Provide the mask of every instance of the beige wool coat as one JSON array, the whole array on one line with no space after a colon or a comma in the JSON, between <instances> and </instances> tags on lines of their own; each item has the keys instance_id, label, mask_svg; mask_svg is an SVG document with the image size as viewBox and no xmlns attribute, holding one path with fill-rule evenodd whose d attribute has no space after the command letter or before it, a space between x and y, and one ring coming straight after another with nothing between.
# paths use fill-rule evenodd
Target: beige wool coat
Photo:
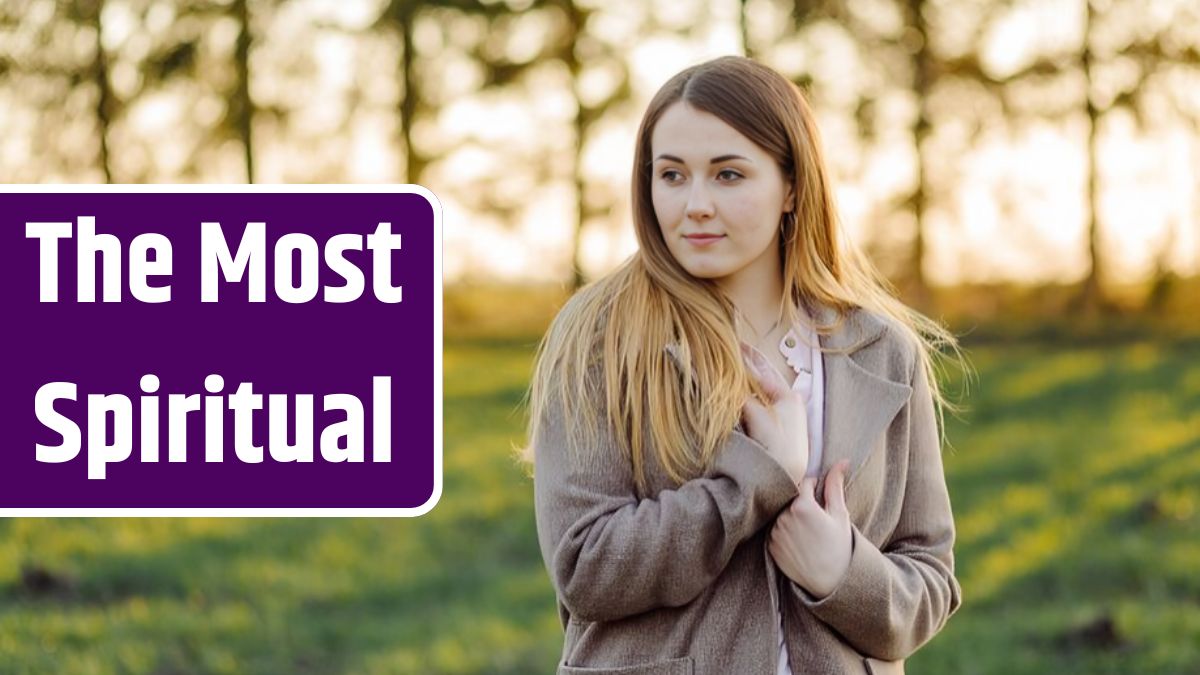
<instances>
[{"instance_id":1,"label":"beige wool coat","mask_svg":"<svg viewBox=\"0 0 1200 675\"><path fill-rule=\"evenodd\" d=\"M777 569L766 548L771 524L798 493L788 474L739 428L731 432L707 474L675 487L647 452L648 494L638 497L630 464L613 440L577 453L568 452L562 401L547 405L535 436L535 511L540 548L556 593L565 639L557 675L775 675L779 653L777 608L782 608L782 626L791 668L794 674L903 673L903 660L937 633L962 602L952 554L955 533L930 388L916 357L916 346L886 319L856 308L835 333L820 338L823 347L847 352L824 354L825 403L821 478L838 460L850 460L845 498L852 523L852 556L846 576L830 595L817 601ZM819 323L831 323L832 309L815 310ZM569 406L596 405L588 401L571 401Z\"/></svg>"}]
</instances>

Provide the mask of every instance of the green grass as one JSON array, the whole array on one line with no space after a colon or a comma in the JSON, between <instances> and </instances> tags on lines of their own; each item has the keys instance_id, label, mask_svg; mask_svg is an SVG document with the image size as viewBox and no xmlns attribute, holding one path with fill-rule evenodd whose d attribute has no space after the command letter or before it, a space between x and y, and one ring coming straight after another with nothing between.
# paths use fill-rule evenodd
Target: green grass
<instances>
[{"instance_id":1,"label":"green grass","mask_svg":"<svg viewBox=\"0 0 1200 675\"><path fill-rule=\"evenodd\" d=\"M445 354L445 491L432 513L416 519L0 519L0 673L130 674L241 673L551 673L562 644L552 592L536 547L531 482L511 459L511 448L523 438L519 404L527 382L534 338L449 340ZM966 603L943 632L909 662L913 673L1200 673L1200 342L1145 341L1082 347L992 343L971 353L980 375L965 422L951 420L946 464L959 532L956 561ZM23 566L48 570L60 583L48 592L33 591L20 577ZM1088 627L1108 619L1109 631L1089 636Z\"/></svg>"},{"instance_id":2,"label":"green grass","mask_svg":"<svg viewBox=\"0 0 1200 675\"><path fill-rule=\"evenodd\" d=\"M914 673L1200 673L1200 342L1139 342L1082 348L1039 344L981 347L972 355L982 377L965 422L952 421L949 432L958 451L946 457L947 472L958 526L957 570L966 603L941 634L911 660ZM1110 621L1111 632L1101 637L1087 629Z\"/></svg>"}]
</instances>

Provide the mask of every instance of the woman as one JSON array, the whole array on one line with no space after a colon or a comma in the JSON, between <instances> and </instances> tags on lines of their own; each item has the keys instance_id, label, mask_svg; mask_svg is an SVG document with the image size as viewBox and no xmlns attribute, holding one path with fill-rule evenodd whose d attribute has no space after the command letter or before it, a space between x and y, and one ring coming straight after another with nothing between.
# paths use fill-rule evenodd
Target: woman
<instances>
[{"instance_id":1,"label":"woman","mask_svg":"<svg viewBox=\"0 0 1200 675\"><path fill-rule=\"evenodd\" d=\"M946 404L936 387L931 360L941 346L956 347L953 335L898 302L866 261L837 240L837 217L813 117L797 88L773 70L744 58L725 57L687 69L666 83L649 105L638 134L633 177L634 219L640 250L616 271L577 293L558 315L542 344L531 389L530 433L539 543L557 595L566 635L559 674L608 673L643 675L903 672L903 660L934 635L961 603L953 570L954 526L943 474L936 411Z\"/></svg>"}]
</instances>

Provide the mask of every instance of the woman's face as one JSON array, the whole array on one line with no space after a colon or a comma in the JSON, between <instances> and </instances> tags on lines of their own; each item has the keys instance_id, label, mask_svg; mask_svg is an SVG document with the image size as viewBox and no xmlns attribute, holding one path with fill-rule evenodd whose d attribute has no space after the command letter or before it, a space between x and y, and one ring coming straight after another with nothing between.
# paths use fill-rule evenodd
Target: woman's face
<instances>
[{"instance_id":1,"label":"woman's face","mask_svg":"<svg viewBox=\"0 0 1200 675\"><path fill-rule=\"evenodd\" d=\"M716 280L722 286L747 273L753 278L780 273L778 253L781 214L792 209L790 190L775 160L763 149L717 117L678 101L666 110L651 133L651 197L659 225L670 254L694 277Z\"/></svg>"}]
</instances>

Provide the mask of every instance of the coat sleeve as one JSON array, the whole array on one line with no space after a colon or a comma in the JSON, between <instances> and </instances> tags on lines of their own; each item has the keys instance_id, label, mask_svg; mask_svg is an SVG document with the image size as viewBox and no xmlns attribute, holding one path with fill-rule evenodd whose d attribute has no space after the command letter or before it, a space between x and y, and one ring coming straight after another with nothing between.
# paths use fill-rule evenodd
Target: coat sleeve
<instances>
[{"instance_id":1,"label":"coat sleeve","mask_svg":"<svg viewBox=\"0 0 1200 675\"><path fill-rule=\"evenodd\" d=\"M836 590L818 601L790 579L787 584L793 597L865 655L884 660L904 660L933 637L961 604L961 589L954 575L953 548L955 529L945 480L930 388L922 368L916 368L909 408L909 455L902 509L896 530L881 550L852 525L852 552L849 568Z\"/></svg>"},{"instance_id":2,"label":"coat sleeve","mask_svg":"<svg viewBox=\"0 0 1200 675\"><path fill-rule=\"evenodd\" d=\"M673 489L663 490L652 498L637 498L631 465L609 434L601 433L602 442L590 447L569 447L562 401L551 401L539 424L534 451L535 511L540 548L558 597L568 612L583 621L611 621L655 609L685 605L699 595L724 569L738 546L771 520L799 493L784 469L768 456L762 446L739 431L732 431L708 472Z\"/></svg>"}]
</instances>

